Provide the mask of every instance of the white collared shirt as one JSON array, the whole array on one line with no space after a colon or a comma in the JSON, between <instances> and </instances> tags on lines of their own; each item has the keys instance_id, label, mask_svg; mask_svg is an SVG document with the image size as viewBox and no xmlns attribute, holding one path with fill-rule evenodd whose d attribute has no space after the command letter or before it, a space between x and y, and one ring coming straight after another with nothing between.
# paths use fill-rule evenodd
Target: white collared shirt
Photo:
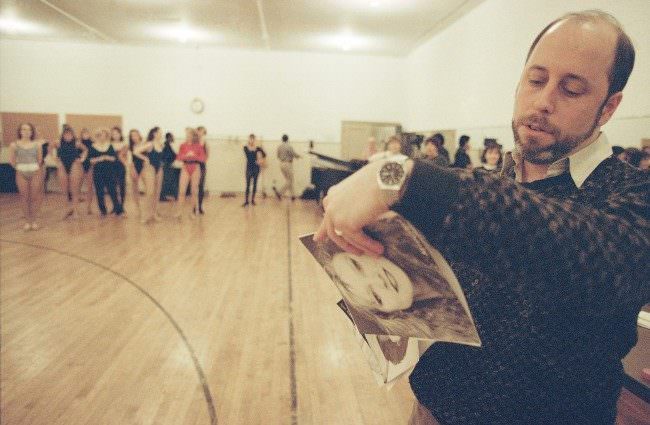
<instances>
[{"instance_id":1,"label":"white collared shirt","mask_svg":"<svg viewBox=\"0 0 650 425\"><path fill-rule=\"evenodd\" d=\"M586 146L567 157L558 160L550 165L547 171L545 178L552 177L562 174L568 170L576 186L580 188L589 176L601 162L612 155L612 149L605 134L601 132L595 141ZM521 157L516 150L510 153L515 164L514 169L517 182L521 182Z\"/></svg>"}]
</instances>

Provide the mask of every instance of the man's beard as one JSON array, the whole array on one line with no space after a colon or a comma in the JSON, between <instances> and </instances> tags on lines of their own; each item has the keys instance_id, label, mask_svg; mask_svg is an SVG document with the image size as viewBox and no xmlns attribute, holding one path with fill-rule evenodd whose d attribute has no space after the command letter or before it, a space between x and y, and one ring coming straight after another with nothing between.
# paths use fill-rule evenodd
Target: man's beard
<instances>
[{"instance_id":1,"label":"man's beard","mask_svg":"<svg viewBox=\"0 0 650 425\"><path fill-rule=\"evenodd\" d=\"M512 119L512 127L515 143L515 147L519 152L524 160L532 164L545 165L549 165L566 156L584 141L592 135L597 126L602 114L602 107L601 107L588 131L582 134L574 135L563 135L559 129L551 125L545 117L537 115L530 115L516 120ZM530 125L535 124L544 131L552 135L556 141L546 146L542 146L540 141L534 137L528 137L525 144L522 141L517 130L521 125Z\"/></svg>"}]
</instances>

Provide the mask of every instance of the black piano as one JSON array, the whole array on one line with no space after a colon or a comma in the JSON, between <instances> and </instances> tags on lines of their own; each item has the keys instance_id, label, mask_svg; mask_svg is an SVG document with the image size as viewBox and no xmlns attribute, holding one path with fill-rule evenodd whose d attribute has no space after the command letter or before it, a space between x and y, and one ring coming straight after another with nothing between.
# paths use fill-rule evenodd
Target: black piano
<instances>
[{"instance_id":1,"label":"black piano","mask_svg":"<svg viewBox=\"0 0 650 425\"><path fill-rule=\"evenodd\" d=\"M329 188L343 180L368 163L364 160L356 160L346 161L321 154L310 150L309 153L317 159L311 169L311 182L315 189L316 199L321 199L326 195Z\"/></svg>"}]
</instances>

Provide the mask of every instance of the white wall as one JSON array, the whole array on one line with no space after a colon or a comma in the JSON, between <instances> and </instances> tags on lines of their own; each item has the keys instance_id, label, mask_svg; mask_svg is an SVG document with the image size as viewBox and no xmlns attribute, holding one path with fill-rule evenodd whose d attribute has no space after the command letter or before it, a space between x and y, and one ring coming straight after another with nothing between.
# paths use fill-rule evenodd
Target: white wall
<instances>
[{"instance_id":1,"label":"white wall","mask_svg":"<svg viewBox=\"0 0 650 425\"><path fill-rule=\"evenodd\" d=\"M642 137L650 137L650 32L646 29L650 18L650 3L646 0L486 0L442 33L421 45L408 56L407 75L408 112L404 127L421 130L440 128L457 128L459 133L471 135L476 149L484 137L496 137L508 147L512 147L512 134L510 127L515 87L518 81L528 49L534 38L549 22L567 12L596 8L612 13L621 23L634 42L637 54L635 67L624 93L624 99L613 119L604 129L608 133L611 143L626 146L638 146Z\"/></svg>"},{"instance_id":2,"label":"white wall","mask_svg":"<svg viewBox=\"0 0 650 425\"><path fill-rule=\"evenodd\" d=\"M149 47L71 43L54 43L2 40L0 44L0 110L15 112L59 112L62 124L65 113L118 114L123 116L125 129L138 128L144 132L156 124L182 137L185 126L205 125L213 139L226 139L230 136L244 137L252 131L268 140L279 140L283 133L288 133L295 141L312 139L318 142L340 142L341 120L382 121L402 121L405 100L402 59L352 55L287 52L273 52L187 47ZM211 178L208 183L214 191L243 185L235 176L219 181ZM190 102L195 97L203 98L206 110L198 116L190 111ZM232 160L239 161L238 152Z\"/></svg>"},{"instance_id":3,"label":"white wall","mask_svg":"<svg viewBox=\"0 0 650 425\"><path fill-rule=\"evenodd\" d=\"M399 118L405 99L402 93L403 75L400 59L349 55L235 50L204 48L137 47L131 46L13 41L5 40L0 43L0 104L3 111L57 112L61 113L120 114L124 116L124 126L145 129L155 125L179 131L190 125L204 124L212 134L244 136L251 132L278 139L284 131L299 140L339 141L341 120L387 121ZM190 100L197 96L204 100L206 106L204 114L196 115L190 111Z\"/></svg>"},{"instance_id":4,"label":"white wall","mask_svg":"<svg viewBox=\"0 0 650 425\"><path fill-rule=\"evenodd\" d=\"M339 156L341 120L403 122L405 130L453 129L472 136L476 149L484 137L497 137L507 148L512 146L510 123L514 92L529 45L537 33L551 20L568 11L597 7L610 12L620 20L636 44L637 62L625 92L624 101L611 122L605 127L612 143L627 146L638 145L641 137L650 137L650 33L646 29L650 16L650 2L646 0L486 0L465 16L403 58L288 52L275 52L179 47L147 47L74 43L55 43L0 40L0 110L16 112L59 112L63 123L64 113L122 114L125 128L138 128L143 132L156 124L182 137L184 126L207 126L215 154L210 160L208 188L214 191L243 189L243 157L239 143L227 141L238 136L242 142L250 131L263 136L272 155L282 133L288 133L299 149L304 147L301 142L312 138L325 153ZM308 161L298 162L297 190L301 190L308 178ZM190 111L190 100L197 96L205 100L206 110L198 116Z\"/></svg>"},{"instance_id":5,"label":"white wall","mask_svg":"<svg viewBox=\"0 0 650 425\"><path fill-rule=\"evenodd\" d=\"M400 59L349 55L231 50L208 48L176 48L14 41L5 40L0 43L0 104L3 111L13 111L106 114L122 114L125 128L147 129L155 125L179 131L190 125L204 124L212 134L241 136L253 132L278 139L285 131L296 139L338 141L342 120L386 121L401 118L403 76ZM190 111L190 101L197 96L204 100L206 106L204 114L196 115Z\"/></svg>"}]
</instances>

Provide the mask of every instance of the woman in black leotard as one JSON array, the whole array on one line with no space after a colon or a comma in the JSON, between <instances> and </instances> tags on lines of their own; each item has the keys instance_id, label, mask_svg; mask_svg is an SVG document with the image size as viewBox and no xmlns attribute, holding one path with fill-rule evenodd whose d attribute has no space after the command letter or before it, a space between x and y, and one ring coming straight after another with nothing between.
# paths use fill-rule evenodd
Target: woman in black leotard
<instances>
[{"instance_id":1,"label":"woman in black leotard","mask_svg":"<svg viewBox=\"0 0 650 425\"><path fill-rule=\"evenodd\" d=\"M123 211L116 194L114 171L114 165L117 160L117 155L109 140L110 136L108 129L104 128L95 129L93 143L89 151L90 160L93 165L93 178L97 197L98 207L102 216L106 216L107 212L104 199L106 190L107 190L111 198L113 205L113 213L120 216Z\"/></svg>"},{"instance_id":2,"label":"woman in black leotard","mask_svg":"<svg viewBox=\"0 0 650 425\"><path fill-rule=\"evenodd\" d=\"M87 157L87 149L81 142L77 140L71 127L64 125L60 140L56 142L58 170L57 173L59 177L61 189L64 195L66 202L66 212L63 219L70 217L78 219L78 213L77 209L79 201L79 195L82 176L82 163Z\"/></svg>"},{"instance_id":3,"label":"woman in black leotard","mask_svg":"<svg viewBox=\"0 0 650 425\"><path fill-rule=\"evenodd\" d=\"M135 155L134 152L142 143L142 137L140 133L137 129L131 129L129 132L129 149L131 153L131 163L129 166L129 172L131 179L132 197L137 208L139 217L142 218L142 214L140 204L140 185L141 175L144 164L143 160Z\"/></svg>"},{"instance_id":4,"label":"woman in black leotard","mask_svg":"<svg viewBox=\"0 0 650 425\"><path fill-rule=\"evenodd\" d=\"M92 175L92 165L87 154L86 159L82 163L83 173L82 178L80 183L80 187L83 187L84 183L86 186L87 214L92 214L92 204L94 196L94 187ZM87 128L82 128L80 134L81 143L89 150L92 144L90 132Z\"/></svg>"},{"instance_id":5,"label":"woman in black leotard","mask_svg":"<svg viewBox=\"0 0 650 425\"><path fill-rule=\"evenodd\" d=\"M241 207L245 207L249 205L249 197L251 181L253 186L252 194L250 203L255 206L255 197L257 189L257 181L260 171L260 164L262 160L263 151L256 144L255 134L250 134L248 142L243 148L245 156L247 161L246 166L246 179L245 202Z\"/></svg>"},{"instance_id":6,"label":"woman in black leotard","mask_svg":"<svg viewBox=\"0 0 650 425\"><path fill-rule=\"evenodd\" d=\"M160 221L162 217L157 213L162 183L163 170L162 169L162 154L163 150L162 133L159 127L154 127L149 131L146 142L141 144L133 153L135 157L143 160L144 166L142 173L147 192L147 199L146 204L147 208L141 218L141 223L146 224L152 221Z\"/></svg>"},{"instance_id":7,"label":"woman in black leotard","mask_svg":"<svg viewBox=\"0 0 650 425\"><path fill-rule=\"evenodd\" d=\"M172 133L168 132L165 135L164 146L162 156L163 154L163 179L160 200L161 202L168 201L169 196L177 198L178 183L180 170L172 166L176 158L176 153L172 147L174 141L174 137Z\"/></svg>"},{"instance_id":8,"label":"woman in black leotard","mask_svg":"<svg viewBox=\"0 0 650 425\"><path fill-rule=\"evenodd\" d=\"M118 156L118 161L115 162L114 167L116 192L119 201L124 209L126 194L126 166L128 158L128 146L124 141L121 128L115 125L111 130L111 143Z\"/></svg>"}]
</instances>

